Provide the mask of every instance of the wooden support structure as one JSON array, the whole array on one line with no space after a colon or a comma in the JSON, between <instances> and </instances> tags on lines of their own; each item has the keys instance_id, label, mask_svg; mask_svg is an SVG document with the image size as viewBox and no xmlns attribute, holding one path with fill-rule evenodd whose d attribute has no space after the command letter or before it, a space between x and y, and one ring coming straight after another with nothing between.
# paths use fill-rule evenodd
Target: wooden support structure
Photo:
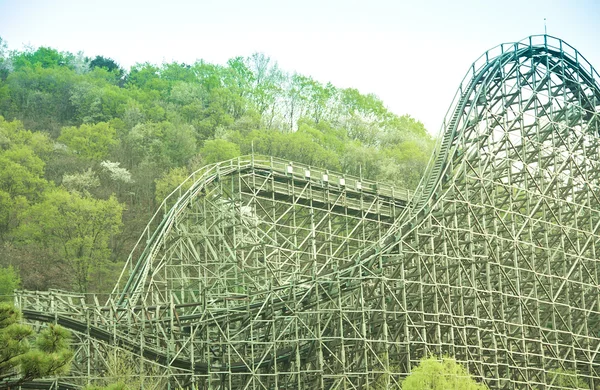
<instances>
[{"instance_id":1,"label":"wooden support structure","mask_svg":"<svg viewBox=\"0 0 600 390\"><path fill-rule=\"evenodd\" d=\"M372 182L272 158L250 156L210 166L194 174L166 199L134 250L111 298L103 306L59 292L18 294L17 303L30 321L57 322L74 330L81 341L71 382L95 380L107 368L107 351L116 348L144 359L142 371L162 373L143 382L145 388L251 389L347 389L392 388L428 353L452 355L492 389L566 389L558 376L574 377L592 389L600 388L600 89L598 72L574 49L559 39L544 35L497 47L485 53L471 67L452 102L426 176L414 194Z\"/></svg>"}]
</instances>

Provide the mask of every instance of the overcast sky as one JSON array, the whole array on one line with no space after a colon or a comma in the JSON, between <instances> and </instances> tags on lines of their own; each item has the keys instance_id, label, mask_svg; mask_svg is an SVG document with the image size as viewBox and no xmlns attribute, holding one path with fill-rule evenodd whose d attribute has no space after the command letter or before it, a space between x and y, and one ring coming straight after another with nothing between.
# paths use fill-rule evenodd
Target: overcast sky
<instances>
[{"instance_id":1,"label":"overcast sky","mask_svg":"<svg viewBox=\"0 0 600 390\"><path fill-rule=\"evenodd\" d=\"M458 85L471 63L486 50L500 43L516 41L530 35L544 33L544 18L547 18L548 34L559 37L575 47L594 65L600 69L600 27L600 0L555 1L551 0L490 1L364 0L295 0L150 1L24 0L0 0L0 37L7 41L11 49L22 49L23 45L50 46L61 51L82 52L89 56L101 55L112 58L126 68L138 62L160 63L174 61L191 63L198 59L223 65L228 58L262 52L278 62L283 70L308 75L322 82L330 82L339 87L354 87L365 93L375 93L396 114L408 114L423 122L432 134L437 134L443 118Z\"/></svg>"}]
</instances>

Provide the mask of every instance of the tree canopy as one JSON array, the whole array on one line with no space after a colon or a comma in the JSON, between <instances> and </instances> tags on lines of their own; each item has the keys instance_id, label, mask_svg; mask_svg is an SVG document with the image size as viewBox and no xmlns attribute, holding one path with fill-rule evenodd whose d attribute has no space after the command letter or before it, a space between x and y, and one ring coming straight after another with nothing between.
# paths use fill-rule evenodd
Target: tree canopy
<instances>
[{"instance_id":1,"label":"tree canopy","mask_svg":"<svg viewBox=\"0 0 600 390\"><path fill-rule=\"evenodd\" d=\"M475 381L463 366L457 363L455 359L446 357L439 359L435 357L429 357L421 360L418 366L412 370L408 377L401 384L403 390L484 390L488 388L484 385Z\"/></svg>"},{"instance_id":2,"label":"tree canopy","mask_svg":"<svg viewBox=\"0 0 600 390\"><path fill-rule=\"evenodd\" d=\"M376 95L363 93L353 88L340 88L305 75L284 72L274 60L260 53L230 59L224 64L212 64L202 60L187 64L175 62L158 64L139 62L126 71L114 60L102 54L91 58L46 47L9 51L0 37L0 267L12 266L19 274L24 289L59 288L103 292L111 287L100 283L100 274L107 280L119 269L156 207L181 179L202 166L253 152L392 183L400 187L415 188L424 171L433 141L421 123L408 115L395 115Z\"/></svg>"},{"instance_id":3,"label":"tree canopy","mask_svg":"<svg viewBox=\"0 0 600 390\"><path fill-rule=\"evenodd\" d=\"M19 323L21 316L21 312L8 304L0 303L0 389L9 389L20 385L25 382L40 378L63 374L68 372L73 354L69 346L70 334L67 330L57 325L52 324L34 336L34 332L31 327ZM33 342L29 341L33 338Z\"/></svg>"},{"instance_id":4,"label":"tree canopy","mask_svg":"<svg viewBox=\"0 0 600 390\"><path fill-rule=\"evenodd\" d=\"M11 301L14 290L20 286L20 278L18 272L11 265L5 268L0 266L0 302L6 302Z\"/></svg>"}]
</instances>

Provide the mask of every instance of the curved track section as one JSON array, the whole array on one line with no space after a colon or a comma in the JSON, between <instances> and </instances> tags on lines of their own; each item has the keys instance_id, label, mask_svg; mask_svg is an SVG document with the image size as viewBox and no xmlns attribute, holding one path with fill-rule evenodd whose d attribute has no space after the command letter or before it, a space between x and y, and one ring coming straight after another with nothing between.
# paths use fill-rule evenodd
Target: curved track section
<instances>
[{"instance_id":1,"label":"curved track section","mask_svg":"<svg viewBox=\"0 0 600 390\"><path fill-rule=\"evenodd\" d=\"M316 269L323 272L345 262L349 254L357 252L380 239L407 204L409 193L386 185L272 158L249 156L208 166L195 173L167 198L148 226L130 257L115 291L121 286L119 305L134 304L168 303L172 297L178 303L199 301L205 296L216 299L232 295L249 296L268 289L287 285L293 280L313 273Z\"/></svg>"},{"instance_id":2,"label":"curved track section","mask_svg":"<svg viewBox=\"0 0 600 390\"><path fill-rule=\"evenodd\" d=\"M410 355L411 360L430 352L456 356L494 388L557 386L557 372L567 372L594 387L600 383L600 265L597 254L600 249L599 153L600 91L598 74L577 51L562 41L548 36L537 36L517 43L501 45L484 54L472 67L460 88L446 118L439 144L428 171L409 208L399 221L397 228L375 253L361 258L361 264L397 264L388 278L404 281L397 291L403 304L393 311L405 310L406 325L398 337L410 344L395 353Z\"/></svg>"},{"instance_id":3,"label":"curved track section","mask_svg":"<svg viewBox=\"0 0 600 390\"><path fill-rule=\"evenodd\" d=\"M472 138L485 136L501 123L488 123L495 120L490 117L484 119L483 115L496 115L496 121L500 120L507 110L512 110L508 119L513 125L529 121L525 126L531 126L536 117L562 122L566 119L565 104L574 104L584 111L584 121L590 120L596 111L600 95L598 88L598 74L579 52L562 40L548 36L532 36L520 42L500 45L483 54L479 59L474 62L459 87L443 124L439 140L424 178L415 195L412 209L413 213L418 212L431 202L439 186L447 176L447 170L453 159L461 157L452 154L463 151L461 147ZM555 83L559 77L563 83L564 101L555 107L552 101L558 97ZM577 125L575 115L568 124ZM553 113L547 111L554 107L557 111ZM598 125L595 120L591 127ZM482 121L488 122L482 127ZM501 91L502 87L510 90Z\"/></svg>"}]
</instances>

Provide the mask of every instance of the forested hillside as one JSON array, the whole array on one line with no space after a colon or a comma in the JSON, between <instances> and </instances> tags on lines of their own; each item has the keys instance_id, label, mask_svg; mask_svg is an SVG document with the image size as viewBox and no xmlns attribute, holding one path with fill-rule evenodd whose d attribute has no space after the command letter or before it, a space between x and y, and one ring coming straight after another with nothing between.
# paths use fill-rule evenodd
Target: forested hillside
<instances>
[{"instance_id":1,"label":"forested hillside","mask_svg":"<svg viewBox=\"0 0 600 390\"><path fill-rule=\"evenodd\" d=\"M286 73L270 58L262 54L233 58L224 65L215 65L200 60L193 64L167 63L159 65L140 63L126 71L110 58L99 56L93 59L44 47L10 52L0 39L0 267L13 266L20 274L22 287L29 289L60 288L85 292L105 292L111 288L127 254L161 199L191 172L204 165L250 153L269 155L413 188L419 181L431 152L432 141L422 124L409 116L396 116L377 97L319 82L307 76Z\"/></svg>"}]
</instances>

